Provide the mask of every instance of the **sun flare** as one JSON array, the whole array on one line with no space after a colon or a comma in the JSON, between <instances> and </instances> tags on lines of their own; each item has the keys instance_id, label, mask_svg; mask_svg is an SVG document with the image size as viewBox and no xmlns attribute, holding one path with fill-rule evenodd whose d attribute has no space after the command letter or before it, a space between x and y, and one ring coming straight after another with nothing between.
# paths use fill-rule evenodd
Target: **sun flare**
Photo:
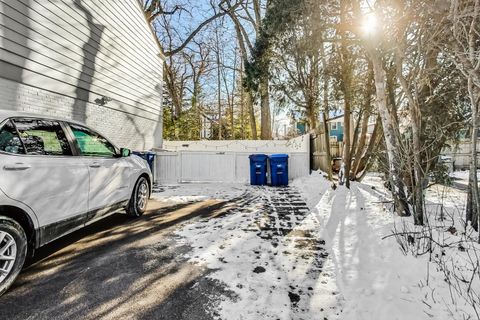
<instances>
[{"instance_id":1,"label":"sun flare","mask_svg":"<svg viewBox=\"0 0 480 320\"><path fill-rule=\"evenodd\" d=\"M377 18L375 14L373 13L369 13L367 14L366 14L362 22L362 31L365 35L369 36L374 34L377 32L378 28L379 27Z\"/></svg>"}]
</instances>

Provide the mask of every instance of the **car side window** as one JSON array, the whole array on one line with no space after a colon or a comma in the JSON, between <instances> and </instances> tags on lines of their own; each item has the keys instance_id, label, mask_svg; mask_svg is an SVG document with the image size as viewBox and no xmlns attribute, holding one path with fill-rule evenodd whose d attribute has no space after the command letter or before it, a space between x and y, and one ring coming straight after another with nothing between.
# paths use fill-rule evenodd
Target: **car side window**
<instances>
[{"instance_id":1,"label":"car side window","mask_svg":"<svg viewBox=\"0 0 480 320\"><path fill-rule=\"evenodd\" d=\"M57 156L68 155L72 155L72 151L65 133L62 128L59 122L41 119L21 118L23 119L14 119L13 121L19 133L21 139L26 150L26 153L32 155L52 155Z\"/></svg>"},{"instance_id":2,"label":"car side window","mask_svg":"<svg viewBox=\"0 0 480 320\"><path fill-rule=\"evenodd\" d=\"M115 148L107 139L85 127L78 125L74 124L70 124L71 129L76 139L81 155L86 156L112 157L116 156L117 152Z\"/></svg>"},{"instance_id":3,"label":"car side window","mask_svg":"<svg viewBox=\"0 0 480 320\"><path fill-rule=\"evenodd\" d=\"M9 119L0 130L0 151L15 154L25 154L25 151L19 136L14 126Z\"/></svg>"}]
</instances>

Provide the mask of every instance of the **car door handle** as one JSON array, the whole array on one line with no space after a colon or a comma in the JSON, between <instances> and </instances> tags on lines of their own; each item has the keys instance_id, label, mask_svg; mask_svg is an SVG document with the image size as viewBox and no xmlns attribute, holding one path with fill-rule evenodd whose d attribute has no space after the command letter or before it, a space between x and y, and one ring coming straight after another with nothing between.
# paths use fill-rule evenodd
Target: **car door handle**
<instances>
[{"instance_id":1,"label":"car door handle","mask_svg":"<svg viewBox=\"0 0 480 320\"><path fill-rule=\"evenodd\" d=\"M26 170L30 168L31 168L31 166L27 164L21 163L16 163L14 164L6 165L2 168L5 170L14 171Z\"/></svg>"},{"instance_id":2,"label":"car door handle","mask_svg":"<svg viewBox=\"0 0 480 320\"><path fill-rule=\"evenodd\" d=\"M101 167L101 164L98 162L94 162L90 164L89 167L93 168L97 168Z\"/></svg>"}]
</instances>

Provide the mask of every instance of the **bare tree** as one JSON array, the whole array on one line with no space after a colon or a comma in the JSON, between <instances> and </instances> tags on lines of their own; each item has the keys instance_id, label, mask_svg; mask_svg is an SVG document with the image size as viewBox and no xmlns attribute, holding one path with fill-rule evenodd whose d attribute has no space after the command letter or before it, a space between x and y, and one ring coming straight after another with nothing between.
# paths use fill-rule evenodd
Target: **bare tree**
<instances>
[{"instance_id":1,"label":"bare tree","mask_svg":"<svg viewBox=\"0 0 480 320\"><path fill-rule=\"evenodd\" d=\"M215 55L216 59L217 79L217 95L218 129L218 140L223 140L222 129L223 123L222 119L223 117L222 112L221 89L221 65L222 61L221 52L221 46L219 36L219 26L217 25L214 32L215 34Z\"/></svg>"},{"instance_id":2,"label":"bare tree","mask_svg":"<svg viewBox=\"0 0 480 320\"><path fill-rule=\"evenodd\" d=\"M172 113L173 118L178 118L182 110L183 100L185 95L186 83L191 76L187 70L187 66L184 62L183 57L179 57L169 56L164 63L164 84L169 96L171 99L173 108ZM162 22L165 32L164 45L167 47L173 47L175 42L170 21L163 16Z\"/></svg>"},{"instance_id":3,"label":"bare tree","mask_svg":"<svg viewBox=\"0 0 480 320\"><path fill-rule=\"evenodd\" d=\"M180 52L206 27L213 21L226 15L230 12L236 10L241 5L244 0L238 0L237 2L230 4L228 9L219 11L215 11L213 15L201 22L197 27L190 31L186 38L181 43L174 47L164 50L163 54L168 57ZM155 21L160 17L164 17L166 15L172 15L178 12L185 11L189 12L184 6L178 5L174 5L172 9L166 9L167 7L166 3L161 0L146 0L144 3L144 10L146 18L151 24L155 25ZM218 4L219 8L223 7L228 0L221 0Z\"/></svg>"},{"instance_id":4,"label":"bare tree","mask_svg":"<svg viewBox=\"0 0 480 320\"><path fill-rule=\"evenodd\" d=\"M194 44L196 48L192 46L187 50L181 53L190 68L191 78L191 86L186 86L191 95L191 106L193 113L194 121L195 125L191 128L190 132L193 139L200 139L201 137L202 116L204 113L200 105L200 101L202 97L202 88L201 81L204 75L210 71L211 65L210 57L211 53L211 49L209 45L203 42L198 42L192 39L192 44Z\"/></svg>"},{"instance_id":5,"label":"bare tree","mask_svg":"<svg viewBox=\"0 0 480 320\"><path fill-rule=\"evenodd\" d=\"M233 6L230 0L228 0L227 5L228 15L231 19L234 25L237 36L242 61L246 61L252 52L254 39L258 37L262 21L261 8L260 0L248 0L242 3L239 10L232 10ZM250 128L253 139L257 139L257 128L254 105L254 95L251 89L242 86L243 94L245 97L246 108L248 112L250 121ZM253 32L248 32L249 29L253 29Z\"/></svg>"},{"instance_id":6,"label":"bare tree","mask_svg":"<svg viewBox=\"0 0 480 320\"><path fill-rule=\"evenodd\" d=\"M375 120L374 129L370 136L369 140L367 142L367 137L369 130L369 120L373 113L372 97L374 96L375 90L373 67L370 61L368 63L368 68L364 91L362 97L363 99L363 103L359 118L357 120L357 124L360 131L358 142L354 150L351 151L356 153L355 154L351 169L352 177L356 180L361 180L361 179L366 171L366 167L373 153L374 147L378 146L377 140L378 138L380 119ZM358 140L354 139L354 143Z\"/></svg>"},{"instance_id":7,"label":"bare tree","mask_svg":"<svg viewBox=\"0 0 480 320\"><path fill-rule=\"evenodd\" d=\"M471 156L469 182L469 187L466 217L467 221L471 221L474 228L478 230L480 215L480 198L477 175L478 161L477 147L479 122L480 94L480 0L469 0L465 1L453 0L449 0L450 5L443 30L449 37L452 41L446 43L446 48L451 55L458 69L466 79L468 84L468 93L470 101L471 117Z\"/></svg>"},{"instance_id":8,"label":"bare tree","mask_svg":"<svg viewBox=\"0 0 480 320\"><path fill-rule=\"evenodd\" d=\"M340 44L339 53L341 72L344 107L344 135L343 162L345 166L345 184L348 189L350 186L351 156L351 120L352 112L353 92L352 94L353 86L352 80L353 68L353 56L349 49L346 28L340 27L347 23L347 13L349 0L340 0L340 26L339 30Z\"/></svg>"}]
</instances>

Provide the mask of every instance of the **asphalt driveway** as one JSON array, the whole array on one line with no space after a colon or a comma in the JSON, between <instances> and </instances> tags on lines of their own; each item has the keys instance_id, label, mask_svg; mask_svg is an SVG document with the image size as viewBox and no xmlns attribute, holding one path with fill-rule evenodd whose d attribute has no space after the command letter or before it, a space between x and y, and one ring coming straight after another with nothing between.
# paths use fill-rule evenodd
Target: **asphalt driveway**
<instances>
[{"instance_id":1,"label":"asphalt driveway","mask_svg":"<svg viewBox=\"0 0 480 320\"><path fill-rule=\"evenodd\" d=\"M205 277L209 270L186 262L182 255L190 248L178 245L172 232L178 224L189 220L208 216L224 206L224 202L211 200L171 205L154 201L150 202L148 212L141 218L134 221L121 214L115 215L54 242L38 251L31 265L24 270L11 289L4 296L0 297L0 318L5 319L205 319L211 318L205 310L208 300L212 295L224 293L221 285Z\"/></svg>"},{"instance_id":2,"label":"asphalt driveway","mask_svg":"<svg viewBox=\"0 0 480 320\"><path fill-rule=\"evenodd\" d=\"M280 318L305 318L292 316L308 312L302 304L311 304L313 285L291 277L305 264L313 282L317 281L322 269L322 262L328 255L322 248L324 242L313 235L312 231L295 229L308 216L308 209L298 193L283 189L250 188L246 186L235 196L181 197L181 201L151 200L146 215L136 220L117 214L54 242L39 250L30 265L24 269L14 285L0 300L0 319L190 319L194 320L226 318L216 311L219 303L229 301L234 304L239 300L238 290L247 290L257 296L282 301L282 307L293 313ZM224 255L231 232L247 235L249 240L238 246L246 251L233 251L239 262L229 264L230 257ZM208 255L222 262L218 267L203 260L201 243L204 236L211 237ZM254 315L252 319L277 318L275 307L261 299L255 299L272 317ZM230 278L217 275L220 269L236 275L241 284L232 283ZM278 258L282 256L293 259L290 267L285 266L286 261ZM192 236L179 236L179 230L186 230ZM249 246L263 243L263 247L249 249ZM291 251L284 244L282 238L292 245ZM268 274L273 277L271 281L263 281ZM276 264L276 269L264 272ZM172 195L178 191L170 189ZM249 273L241 274L246 268Z\"/></svg>"}]
</instances>

